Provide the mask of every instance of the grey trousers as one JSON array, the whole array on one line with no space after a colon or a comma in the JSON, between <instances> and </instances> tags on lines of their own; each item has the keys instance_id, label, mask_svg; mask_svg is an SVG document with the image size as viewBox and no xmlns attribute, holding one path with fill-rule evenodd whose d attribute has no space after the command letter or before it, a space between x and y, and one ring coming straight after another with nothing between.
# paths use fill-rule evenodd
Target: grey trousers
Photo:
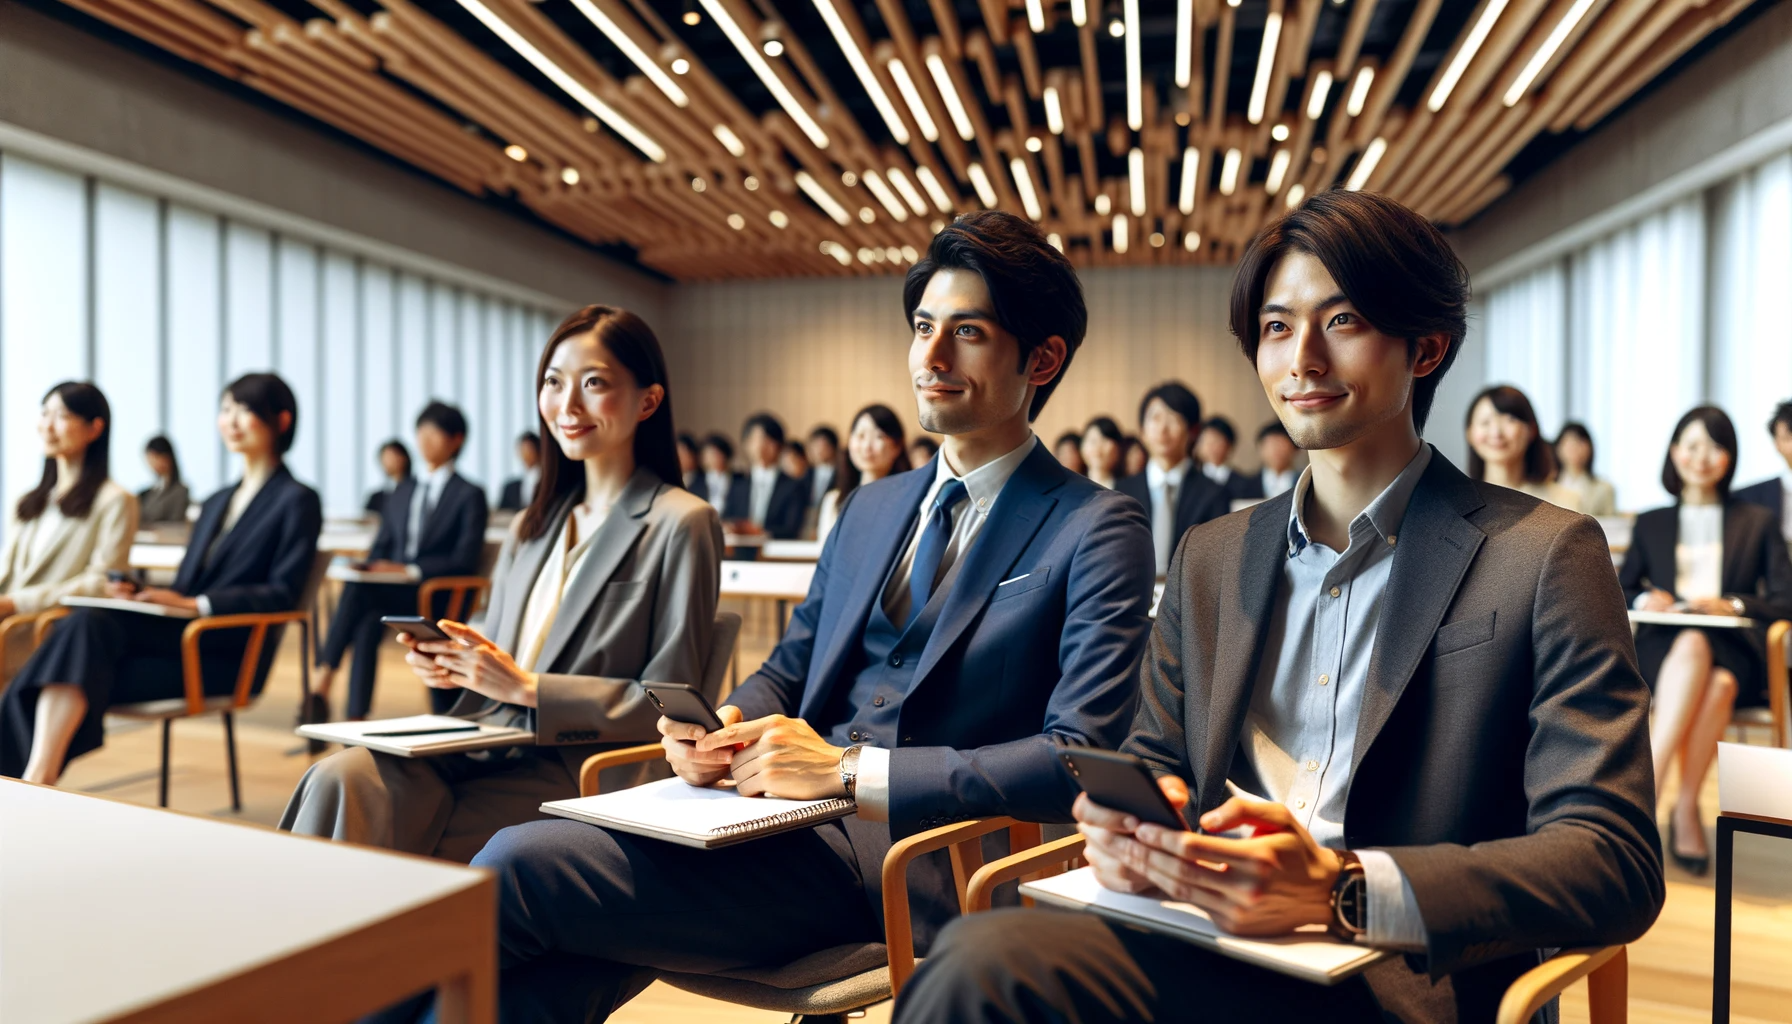
<instances>
[{"instance_id":1,"label":"grey trousers","mask_svg":"<svg viewBox=\"0 0 1792 1024\"><path fill-rule=\"evenodd\" d=\"M541 802L578 797L578 777L556 751L529 752L517 759L485 761L454 754L433 758L401 758L360 748L347 748L318 761L308 770L293 793L278 825L279 829L468 863L497 831L509 826L550 817L539 812Z\"/></svg>"}]
</instances>

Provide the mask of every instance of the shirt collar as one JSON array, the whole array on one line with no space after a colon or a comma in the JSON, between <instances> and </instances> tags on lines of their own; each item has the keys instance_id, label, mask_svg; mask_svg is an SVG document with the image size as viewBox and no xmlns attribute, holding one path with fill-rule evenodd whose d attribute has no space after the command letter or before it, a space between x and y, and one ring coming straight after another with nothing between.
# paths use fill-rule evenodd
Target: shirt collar
<instances>
[{"instance_id":1,"label":"shirt collar","mask_svg":"<svg viewBox=\"0 0 1792 1024\"><path fill-rule=\"evenodd\" d=\"M1396 535L1412 495L1431 460L1432 450L1431 445L1422 442L1419 451L1396 478L1352 521L1349 531L1353 545L1365 529L1371 529L1384 540ZM1292 505L1287 529L1289 558L1297 557L1312 541L1304 522L1304 504L1311 487L1312 469L1310 465L1302 471L1294 489Z\"/></svg>"},{"instance_id":2,"label":"shirt collar","mask_svg":"<svg viewBox=\"0 0 1792 1024\"><path fill-rule=\"evenodd\" d=\"M1792 493L1792 468L1790 468L1781 474L1780 479L1783 492Z\"/></svg>"},{"instance_id":3,"label":"shirt collar","mask_svg":"<svg viewBox=\"0 0 1792 1024\"><path fill-rule=\"evenodd\" d=\"M774 482L779 471L776 465L771 466L753 466L750 470L751 479L756 483Z\"/></svg>"},{"instance_id":4,"label":"shirt collar","mask_svg":"<svg viewBox=\"0 0 1792 1024\"><path fill-rule=\"evenodd\" d=\"M1167 470L1160 468L1155 460L1148 462L1146 469L1148 487L1155 488L1163 486L1167 483L1173 486L1179 486L1183 483L1192 460L1186 459L1173 468Z\"/></svg>"},{"instance_id":5,"label":"shirt collar","mask_svg":"<svg viewBox=\"0 0 1792 1024\"><path fill-rule=\"evenodd\" d=\"M1229 465L1219 465L1203 464L1202 469L1203 474L1216 483L1224 484L1228 481L1232 471Z\"/></svg>"},{"instance_id":6,"label":"shirt collar","mask_svg":"<svg viewBox=\"0 0 1792 1024\"><path fill-rule=\"evenodd\" d=\"M424 484L427 488L434 490L439 489L455 473L455 462L451 460L433 470L427 470L422 477Z\"/></svg>"},{"instance_id":7,"label":"shirt collar","mask_svg":"<svg viewBox=\"0 0 1792 1024\"><path fill-rule=\"evenodd\" d=\"M952 471L943 453L936 460L936 477L928 498L929 503L947 479L961 479L973 507L985 512L992 505L1012 475L1031 453L1038 442L1037 436L1029 432L1028 438L1012 451L960 477Z\"/></svg>"}]
</instances>

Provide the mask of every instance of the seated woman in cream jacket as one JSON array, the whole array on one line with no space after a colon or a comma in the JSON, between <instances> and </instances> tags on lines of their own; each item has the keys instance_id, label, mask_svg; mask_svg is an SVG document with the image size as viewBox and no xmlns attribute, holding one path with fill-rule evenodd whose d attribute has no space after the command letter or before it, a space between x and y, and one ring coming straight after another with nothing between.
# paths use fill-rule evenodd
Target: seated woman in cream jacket
<instances>
[{"instance_id":1,"label":"seated woman in cream jacket","mask_svg":"<svg viewBox=\"0 0 1792 1024\"><path fill-rule=\"evenodd\" d=\"M55 605L66 595L103 595L109 570L125 570L138 521L138 500L109 478L110 409L104 394L90 383L64 382L51 389L43 399L38 427L45 454L42 478L36 487L19 500L8 523L0 563L0 617L35 613ZM18 651L6 651L6 676L23 661L30 631L14 634Z\"/></svg>"}]
</instances>

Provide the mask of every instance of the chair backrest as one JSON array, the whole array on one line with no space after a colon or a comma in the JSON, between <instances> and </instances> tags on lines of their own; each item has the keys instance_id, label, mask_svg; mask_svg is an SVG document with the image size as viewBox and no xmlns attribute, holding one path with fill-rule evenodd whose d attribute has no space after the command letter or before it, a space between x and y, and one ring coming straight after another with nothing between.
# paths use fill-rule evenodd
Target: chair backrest
<instances>
[{"instance_id":1,"label":"chair backrest","mask_svg":"<svg viewBox=\"0 0 1792 1024\"><path fill-rule=\"evenodd\" d=\"M327 576L327 572L335 557L335 552L320 550L316 554L313 565L301 592L295 610L309 611L315 608L317 597Z\"/></svg>"},{"instance_id":2,"label":"chair backrest","mask_svg":"<svg viewBox=\"0 0 1792 1024\"><path fill-rule=\"evenodd\" d=\"M700 690L712 703L717 700L733 655L742 624L742 616L733 612L720 612L716 615L712 639Z\"/></svg>"}]
</instances>

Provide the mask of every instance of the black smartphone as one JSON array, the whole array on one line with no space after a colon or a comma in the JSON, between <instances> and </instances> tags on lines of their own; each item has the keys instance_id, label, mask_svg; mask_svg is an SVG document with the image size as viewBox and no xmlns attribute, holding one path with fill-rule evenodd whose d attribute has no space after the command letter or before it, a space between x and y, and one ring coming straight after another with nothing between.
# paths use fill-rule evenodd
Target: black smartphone
<instances>
[{"instance_id":1,"label":"black smartphone","mask_svg":"<svg viewBox=\"0 0 1792 1024\"><path fill-rule=\"evenodd\" d=\"M385 625L397 631L408 634L414 639L420 641L441 641L454 642L454 638L443 631L432 621L421 616L409 615L390 615L381 617L380 621Z\"/></svg>"},{"instance_id":2,"label":"black smartphone","mask_svg":"<svg viewBox=\"0 0 1792 1024\"><path fill-rule=\"evenodd\" d=\"M687 684L654 682L642 682L642 686L650 700L663 716L673 721L701 726L708 732L715 732L725 727L709 700L697 689Z\"/></svg>"},{"instance_id":3,"label":"black smartphone","mask_svg":"<svg viewBox=\"0 0 1792 1024\"><path fill-rule=\"evenodd\" d=\"M1159 788L1147 765L1133 755L1090 748L1061 746L1058 750L1060 759L1091 800L1100 805L1132 815L1140 820L1176 830L1189 830L1185 820Z\"/></svg>"},{"instance_id":4,"label":"black smartphone","mask_svg":"<svg viewBox=\"0 0 1792 1024\"><path fill-rule=\"evenodd\" d=\"M114 569L106 571L107 580L111 583L128 585L134 590L141 590L142 584L135 570L120 570Z\"/></svg>"}]
</instances>

